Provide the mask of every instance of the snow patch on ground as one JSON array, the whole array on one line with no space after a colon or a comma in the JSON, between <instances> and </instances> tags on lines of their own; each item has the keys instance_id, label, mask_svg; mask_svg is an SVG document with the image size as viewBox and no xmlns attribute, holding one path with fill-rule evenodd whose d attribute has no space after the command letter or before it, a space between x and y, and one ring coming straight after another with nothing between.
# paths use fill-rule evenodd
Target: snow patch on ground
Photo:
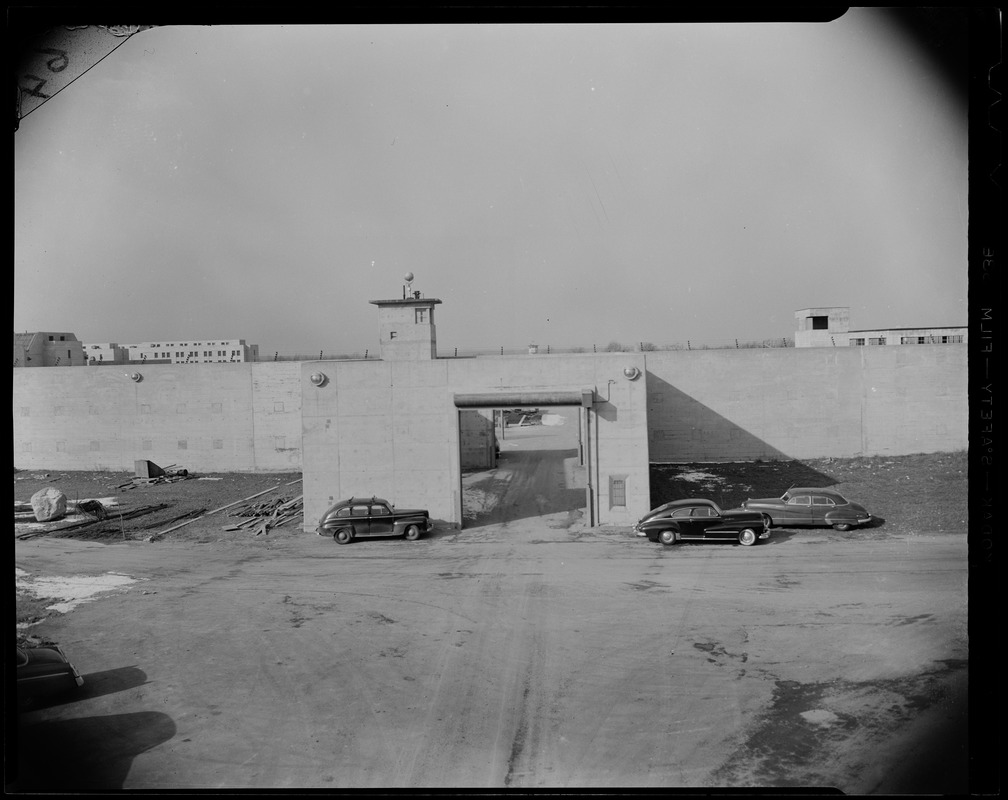
<instances>
[{"instance_id":1,"label":"snow patch on ground","mask_svg":"<svg viewBox=\"0 0 1008 800\"><path fill-rule=\"evenodd\" d=\"M486 514L492 511L497 505L499 501L499 497L484 490L474 487L465 487L463 490L463 505L466 510L477 516Z\"/></svg>"},{"instance_id":2,"label":"snow patch on ground","mask_svg":"<svg viewBox=\"0 0 1008 800\"><path fill-rule=\"evenodd\" d=\"M103 593L111 592L137 582L135 578L120 573L110 572L103 575L78 575L66 577L55 576L34 578L23 570L16 568L16 590L29 593L40 599L54 598L63 601L46 607L61 613L67 613L79 605L92 600L97 596Z\"/></svg>"},{"instance_id":3,"label":"snow patch on ground","mask_svg":"<svg viewBox=\"0 0 1008 800\"><path fill-rule=\"evenodd\" d=\"M679 479L694 482L718 482L723 483L724 479L713 474L700 471L680 472L676 477Z\"/></svg>"},{"instance_id":4,"label":"snow patch on ground","mask_svg":"<svg viewBox=\"0 0 1008 800\"><path fill-rule=\"evenodd\" d=\"M836 723L839 719L837 715L825 709L816 709L802 712L800 716L808 722L812 724L825 727Z\"/></svg>"}]
</instances>

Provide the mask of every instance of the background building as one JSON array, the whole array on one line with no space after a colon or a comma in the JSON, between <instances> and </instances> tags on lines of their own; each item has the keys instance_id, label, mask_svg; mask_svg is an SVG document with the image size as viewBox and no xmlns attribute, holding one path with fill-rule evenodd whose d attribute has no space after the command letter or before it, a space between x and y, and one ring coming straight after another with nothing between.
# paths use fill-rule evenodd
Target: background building
<instances>
[{"instance_id":1,"label":"background building","mask_svg":"<svg viewBox=\"0 0 1008 800\"><path fill-rule=\"evenodd\" d=\"M24 367L83 366L86 362L82 344L72 332L30 332L14 333L13 341L14 348L13 367Z\"/></svg>"},{"instance_id":2,"label":"background building","mask_svg":"<svg viewBox=\"0 0 1008 800\"><path fill-rule=\"evenodd\" d=\"M147 342L121 345L128 352L128 363L165 363L172 364L257 362L259 353L259 345L247 345L244 339L192 339L186 340Z\"/></svg>"},{"instance_id":3,"label":"background building","mask_svg":"<svg viewBox=\"0 0 1008 800\"><path fill-rule=\"evenodd\" d=\"M968 344L967 326L920 328L897 328L850 330L849 307L822 307L801 309L795 312L796 326L795 347L889 346L915 344Z\"/></svg>"},{"instance_id":4,"label":"background building","mask_svg":"<svg viewBox=\"0 0 1008 800\"><path fill-rule=\"evenodd\" d=\"M86 343L82 346L89 365L120 364L126 364L129 360L128 349L116 343L108 342L106 343Z\"/></svg>"}]
</instances>

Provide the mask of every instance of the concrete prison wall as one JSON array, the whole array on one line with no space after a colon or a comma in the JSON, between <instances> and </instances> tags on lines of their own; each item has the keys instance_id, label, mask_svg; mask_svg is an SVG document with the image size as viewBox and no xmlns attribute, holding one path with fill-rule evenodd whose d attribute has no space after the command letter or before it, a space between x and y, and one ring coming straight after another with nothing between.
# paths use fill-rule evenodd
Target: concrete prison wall
<instances>
[{"instance_id":1,"label":"concrete prison wall","mask_svg":"<svg viewBox=\"0 0 1008 800\"><path fill-rule=\"evenodd\" d=\"M968 447L967 348L966 344L887 347L794 348L647 352L649 456L651 462L723 461L909 454L960 450Z\"/></svg>"},{"instance_id":2,"label":"concrete prison wall","mask_svg":"<svg viewBox=\"0 0 1008 800\"><path fill-rule=\"evenodd\" d=\"M14 464L17 469L44 469L133 471L137 459L148 459L161 466L173 464L191 471L298 471L302 470L300 364L296 362L219 364L14 369L13 396Z\"/></svg>"}]
</instances>

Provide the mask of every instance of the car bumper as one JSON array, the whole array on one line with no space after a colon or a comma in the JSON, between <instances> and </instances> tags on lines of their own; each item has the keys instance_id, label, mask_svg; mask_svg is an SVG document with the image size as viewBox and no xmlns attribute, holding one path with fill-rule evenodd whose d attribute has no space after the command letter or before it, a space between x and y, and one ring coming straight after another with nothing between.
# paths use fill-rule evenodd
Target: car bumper
<instances>
[{"instance_id":1,"label":"car bumper","mask_svg":"<svg viewBox=\"0 0 1008 800\"><path fill-rule=\"evenodd\" d=\"M830 521L829 525L846 524L853 528L867 526L872 524L874 519L871 515L865 517L861 517L853 520L845 519Z\"/></svg>"}]
</instances>

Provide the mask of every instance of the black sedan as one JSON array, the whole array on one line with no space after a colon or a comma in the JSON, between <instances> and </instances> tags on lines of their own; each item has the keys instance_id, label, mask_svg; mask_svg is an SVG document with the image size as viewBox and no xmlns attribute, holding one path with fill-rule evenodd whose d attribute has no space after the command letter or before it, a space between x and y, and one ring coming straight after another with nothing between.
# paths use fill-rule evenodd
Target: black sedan
<instances>
[{"instance_id":1,"label":"black sedan","mask_svg":"<svg viewBox=\"0 0 1008 800\"><path fill-rule=\"evenodd\" d=\"M408 540L418 539L433 528L427 509L399 509L385 499L372 496L368 498L351 498L336 503L323 514L316 529L319 535L332 536L337 543L346 544L356 539L382 537L402 537Z\"/></svg>"},{"instance_id":2,"label":"black sedan","mask_svg":"<svg viewBox=\"0 0 1008 800\"><path fill-rule=\"evenodd\" d=\"M645 536L652 541L670 545L685 541L731 541L746 546L751 546L770 536L769 529L760 513L738 509L722 510L715 502L705 499L683 499L667 503L652 510L638 521L632 530L639 536Z\"/></svg>"}]
</instances>

